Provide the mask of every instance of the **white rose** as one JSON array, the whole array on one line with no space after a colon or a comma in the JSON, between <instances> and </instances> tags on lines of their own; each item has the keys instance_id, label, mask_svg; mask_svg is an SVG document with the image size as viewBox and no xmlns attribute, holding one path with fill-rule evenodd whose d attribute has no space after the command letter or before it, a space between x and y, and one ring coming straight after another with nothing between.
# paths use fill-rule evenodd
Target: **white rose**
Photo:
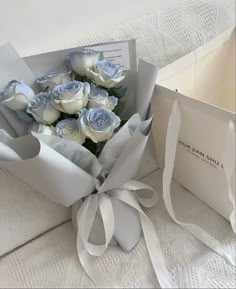
<instances>
[{"instance_id":1,"label":"white rose","mask_svg":"<svg viewBox=\"0 0 236 289\"><path fill-rule=\"evenodd\" d=\"M99 61L92 67L87 70L87 77L97 84L99 86L101 86L107 88L111 88L115 86L122 81L125 77L124 75L123 77L123 71L121 66L117 64L112 63L106 60L103 60Z\"/></svg>"},{"instance_id":2,"label":"white rose","mask_svg":"<svg viewBox=\"0 0 236 289\"><path fill-rule=\"evenodd\" d=\"M56 133L56 135L62 138L70 140L75 141L81 144L84 143L85 139L85 137L83 133L80 128L79 123L76 119L69 118L58 122L55 129Z\"/></svg>"},{"instance_id":3,"label":"white rose","mask_svg":"<svg viewBox=\"0 0 236 289\"><path fill-rule=\"evenodd\" d=\"M72 81L72 74L70 70L56 70L58 71L50 72L43 76L38 78L36 81L43 90L48 89L50 90L57 85Z\"/></svg>"},{"instance_id":4,"label":"white rose","mask_svg":"<svg viewBox=\"0 0 236 289\"><path fill-rule=\"evenodd\" d=\"M51 93L49 92L42 92L35 96L32 101L28 104L27 111L28 113L32 115L37 122L42 123L52 123L56 121L60 116L60 112L55 108L51 105Z\"/></svg>"},{"instance_id":5,"label":"white rose","mask_svg":"<svg viewBox=\"0 0 236 289\"><path fill-rule=\"evenodd\" d=\"M83 133L95 143L101 142L106 140L110 138L113 134L114 129L116 129L120 124L120 118L115 114L111 111L106 109L102 109L98 108L100 109L88 109L90 110L85 109L81 111L80 117L78 121L80 121L80 125L83 132Z\"/></svg>"},{"instance_id":6,"label":"white rose","mask_svg":"<svg viewBox=\"0 0 236 289\"><path fill-rule=\"evenodd\" d=\"M52 101L52 105L56 108L61 111L69 114L73 114L77 112L86 107L86 106L88 102L88 95L90 91L90 86L88 82L83 83L78 81L75 81L67 83L61 85L55 86L52 91L53 98Z\"/></svg>"},{"instance_id":7,"label":"white rose","mask_svg":"<svg viewBox=\"0 0 236 289\"><path fill-rule=\"evenodd\" d=\"M54 135L54 127L50 125L43 124L37 123L39 122L34 122L30 128L29 131L29 133L33 134L34 133L41 133L45 135Z\"/></svg>"},{"instance_id":8,"label":"white rose","mask_svg":"<svg viewBox=\"0 0 236 289\"><path fill-rule=\"evenodd\" d=\"M0 103L1 103L6 106L15 111L20 110L25 110L29 102L33 99L34 95L34 93L32 89L22 81L11 80L5 88L0 94Z\"/></svg>"},{"instance_id":9,"label":"white rose","mask_svg":"<svg viewBox=\"0 0 236 289\"><path fill-rule=\"evenodd\" d=\"M113 110L116 106L118 102L118 98L117 98L113 96L109 96L108 92L104 89L102 89L93 85L91 85L90 94L89 92L88 99L88 108L103 108Z\"/></svg>"},{"instance_id":10,"label":"white rose","mask_svg":"<svg viewBox=\"0 0 236 289\"><path fill-rule=\"evenodd\" d=\"M84 49L80 51L73 51L68 54L66 59L67 63L71 68L74 71L81 76L85 76L87 72L87 70L96 64L96 62L102 59L103 59L103 55L101 52L97 52L89 49Z\"/></svg>"}]
</instances>

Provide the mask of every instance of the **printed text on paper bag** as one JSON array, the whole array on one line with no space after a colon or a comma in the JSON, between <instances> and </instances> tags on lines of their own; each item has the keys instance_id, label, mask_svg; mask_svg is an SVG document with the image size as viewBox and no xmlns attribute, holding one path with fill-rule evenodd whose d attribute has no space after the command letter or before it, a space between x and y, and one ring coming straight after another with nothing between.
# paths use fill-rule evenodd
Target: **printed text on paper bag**
<instances>
[{"instance_id":1,"label":"printed text on paper bag","mask_svg":"<svg viewBox=\"0 0 236 289\"><path fill-rule=\"evenodd\" d=\"M198 158L199 159L200 159L209 165L215 168L219 168L219 169L223 168L223 164L217 159L209 154L201 150L193 145L188 143L184 141L179 139L179 145L187 151L187 152L192 154L193 156Z\"/></svg>"}]
</instances>

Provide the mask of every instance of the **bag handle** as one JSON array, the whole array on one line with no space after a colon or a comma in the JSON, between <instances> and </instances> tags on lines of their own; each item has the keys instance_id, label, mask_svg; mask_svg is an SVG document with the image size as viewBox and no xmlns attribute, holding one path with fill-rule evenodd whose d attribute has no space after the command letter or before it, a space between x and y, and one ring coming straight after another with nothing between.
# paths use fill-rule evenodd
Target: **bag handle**
<instances>
[{"instance_id":1,"label":"bag handle","mask_svg":"<svg viewBox=\"0 0 236 289\"><path fill-rule=\"evenodd\" d=\"M235 267L235 261L233 257L227 249L228 248L224 248L222 244L197 225L190 223L183 223L177 220L172 204L170 191L171 189L171 184L173 173L176 153L179 133L181 122L181 115L180 104L177 98L174 102L171 113L169 118L167 132L166 140L165 161L165 165L163 175L163 198L168 212L172 219L179 225L180 225L188 231L206 245L224 258Z\"/></svg>"},{"instance_id":2,"label":"bag handle","mask_svg":"<svg viewBox=\"0 0 236 289\"><path fill-rule=\"evenodd\" d=\"M227 131L226 135L226 139L225 146L222 158L222 162L226 179L228 187L228 192L229 198L232 204L232 211L230 217L230 223L235 234L236 232L236 222L235 217L236 219L235 211L235 163L236 159L235 152L235 128L234 121L230 120ZM231 180L232 182L233 180L234 184L232 184Z\"/></svg>"}]
</instances>

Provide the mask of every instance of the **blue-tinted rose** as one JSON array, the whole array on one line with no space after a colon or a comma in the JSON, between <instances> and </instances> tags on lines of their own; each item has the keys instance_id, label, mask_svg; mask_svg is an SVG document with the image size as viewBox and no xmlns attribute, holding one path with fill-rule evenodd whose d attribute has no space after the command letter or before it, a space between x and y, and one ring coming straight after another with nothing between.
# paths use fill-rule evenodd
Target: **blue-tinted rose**
<instances>
[{"instance_id":1,"label":"blue-tinted rose","mask_svg":"<svg viewBox=\"0 0 236 289\"><path fill-rule=\"evenodd\" d=\"M89 110L85 109L81 111L80 120L80 125L83 132L83 133L95 143L101 142L106 140L110 138L112 136L114 129L116 129L120 124L120 119L116 114L109 110L105 109L99 109L90 109Z\"/></svg>"},{"instance_id":2,"label":"blue-tinted rose","mask_svg":"<svg viewBox=\"0 0 236 289\"><path fill-rule=\"evenodd\" d=\"M83 83L78 81L72 81L74 82L69 82L64 84L58 85L53 88L52 93L53 96L52 103L54 107L61 111L69 114L73 114L77 112L86 107L88 100L88 95L90 91L90 86L88 82Z\"/></svg>"},{"instance_id":3,"label":"blue-tinted rose","mask_svg":"<svg viewBox=\"0 0 236 289\"><path fill-rule=\"evenodd\" d=\"M91 85L91 89L89 94L88 97L88 108L103 108L113 110L116 106L118 102L118 100L117 98L113 96L109 96L108 92L104 89L102 89L93 85Z\"/></svg>"},{"instance_id":4,"label":"blue-tinted rose","mask_svg":"<svg viewBox=\"0 0 236 289\"><path fill-rule=\"evenodd\" d=\"M71 70L65 69L61 70L59 70L47 73L47 74L38 78L36 82L37 82L42 89L46 89L47 88L51 90L51 89L57 85L62 84L67 82L71 82L73 80L72 77Z\"/></svg>"},{"instance_id":5,"label":"blue-tinted rose","mask_svg":"<svg viewBox=\"0 0 236 289\"><path fill-rule=\"evenodd\" d=\"M82 49L84 50L77 51L73 51L68 54L66 59L67 63L71 68L74 71L81 76L85 76L87 72L87 70L96 64L99 60L103 59L103 56L101 52L97 52L90 49Z\"/></svg>"},{"instance_id":6,"label":"blue-tinted rose","mask_svg":"<svg viewBox=\"0 0 236 289\"><path fill-rule=\"evenodd\" d=\"M84 142L85 138L85 137L81 129L80 130L80 125L78 121L75 119L69 118L58 122L55 129L56 133L57 136L70 140L75 141L81 144Z\"/></svg>"},{"instance_id":7,"label":"blue-tinted rose","mask_svg":"<svg viewBox=\"0 0 236 289\"><path fill-rule=\"evenodd\" d=\"M35 96L32 101L28 104L27 111L28 113L32 114L32 115L37 122L42 123L52 123L56 121L60 116L60 112L55 108L51 105L51 93L49 92L42 92Z\"/></svg>"},{"instance_id":8,"label":"blue-tinted rose","mask_svg":"<svg viewBox=\"0 0 236 289\"><path fill-rule=\"evenodd\" d=\"M6 106L13 110L17 111L18 110L25 110L29 102L33 99L34 95L34 93L32 89L22 81L11 80L5 88L0 94L0 103L1 103Z\"/></svg>"},{"instance_id":9,"label":"blue-tinted rose","mask_svg":"<svg viewBox=\"0 0 236 289\"><path fill-rule=\"evenodd\" d=\"M102 86L107 88L111 88L115 86L121 82L124 78L123 74L123 70L121 66L117 64L112 63L106 60L102 60L100 61L99 61L92 67L87 71L87 77L94 81L97 85Z\"/></svg>"},{"instance_id":10,"label":"blue-tinted rose","mask_svg":"<svg viewBox=\"0 0 236 289\"><path fill-rule=\"evenodd\" d=\"M29 133L33 134L34 133L40 133L46 135L54 135L54 131L55 131L54 127L52 125L44 124L36 122L34 122L29 129Z\"/></svg>"}]
</instances>

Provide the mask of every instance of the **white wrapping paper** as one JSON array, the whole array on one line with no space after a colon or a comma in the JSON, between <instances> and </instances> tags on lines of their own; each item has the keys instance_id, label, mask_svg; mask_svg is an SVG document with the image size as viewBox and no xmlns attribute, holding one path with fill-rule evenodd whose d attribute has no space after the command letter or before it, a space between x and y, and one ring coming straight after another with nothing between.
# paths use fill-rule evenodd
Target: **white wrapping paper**
<instances>
[{"instance_id":1,"label":"white wrapping paper","mask_svg":"<svg viewBox=\"0 0 236 289\"><path fill-rule=\"evenodd\" d=\"M10 170L16 175L32 186L37 190L45 194L52 200L64 206L70 206L79 199L91 193L95 188L95 181L92 177L97 177L99 173L99 163L93 165L97 168L92 176L84 170L77 166L47 145L48 140L41 141L42 137L37 138L32 136L25 136L8 141L8 146L18 154L23 161L19 161L7 162L5 159L0 165ZM3 70L4 77L0 84L2 88L10 79L23 79L27 84L32 85L35 79L34 75L28 67L9 44L5 44L0 50L1 62L8 73L5 75ZM43 55L28 59L28 63L30 63L30 68L36 73L45 73L49 68L52 69L57 65L63 65L59 60L67 53L67 50ZM20 122L15 113L1 106L4 122L1 123L1 128L5 129L8 133L13 134L11 126L17 135L23 135L25 128L25 124ZM138 80L140 86L144 82L148 88L153 87L157 71L153 70L151 65L145 65L141 62L140 69L136 81ZM140 139L144 139L140 148L142 151L138 151L137 156L132 158L135 163L132 170L132 164L129 168L129 173L128 178L135 175L137 168L137 164L141 157L147 138L148 133L144 132L144 138L141 137L145 128L145 123L144 128L140 128L141 134L135 132L133 136L134 143ZM131 68L126 78L130 80L130 90L134 86L136 71L135 73L136 66L135 57L134 42L130 40L129 44ZM145 99L141 106L138 104L135 110L140 113L143 119L147 113L152 93L151 91L143 91L143 93L139 94L139 98ZM106 185L112 180L112 174L110 172ZM128 145L126 154L130 152L132 143ZM119 143L113 150L120 150ZM123 160L127 155L122 154ZM119 180L122 184L124 177ZM63 179L67 180L66 187ZM11 63L16 64L15 69ZM130 96L134 97L132 90ZM125 144L129 139L124 139ZM9 67L6 65L9 61ZM143 75L142 79L139 75Z\"/></svg>"}]
</instances>

